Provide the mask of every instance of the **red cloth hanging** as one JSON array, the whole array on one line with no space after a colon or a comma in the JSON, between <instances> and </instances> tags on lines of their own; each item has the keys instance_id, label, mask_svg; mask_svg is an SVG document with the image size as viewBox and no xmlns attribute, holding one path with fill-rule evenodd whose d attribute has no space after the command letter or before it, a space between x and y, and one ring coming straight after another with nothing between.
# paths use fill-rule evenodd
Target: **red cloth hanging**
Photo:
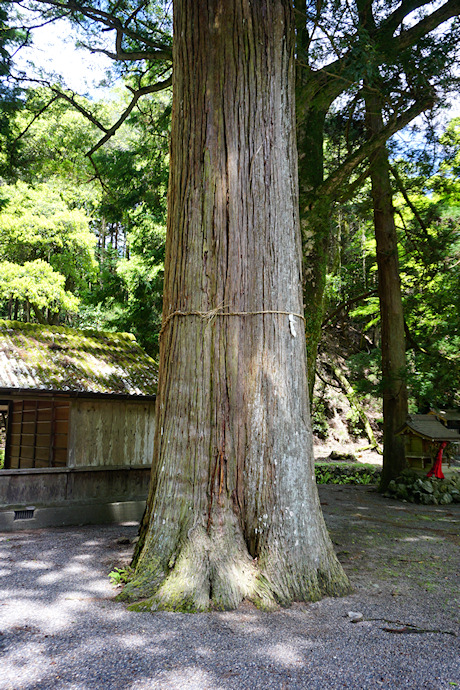
<instances>
[{"instance_id":1,"label":"red cloth hanging","mask_svg":"<svg viewBox=\"0 0 460 690\"><path fill-rule=\"evenodd\" d=\"M447 444L447 442L442 442L439 447L437 455L433 466L427 474L427 477L435 476L435 478L440 479L444 479L444 475L442 471L442 465L443 451Z\"/></svg>"}]
</instances>

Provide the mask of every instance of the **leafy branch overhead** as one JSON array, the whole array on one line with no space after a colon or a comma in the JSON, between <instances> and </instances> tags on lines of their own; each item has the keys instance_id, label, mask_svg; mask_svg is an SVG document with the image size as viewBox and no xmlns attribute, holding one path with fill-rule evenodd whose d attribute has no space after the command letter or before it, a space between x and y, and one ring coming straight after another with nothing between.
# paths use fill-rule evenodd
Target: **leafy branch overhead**
<instances>
[{"instance_id":1,"label":"leafy branch overhead","mask_svg":"<svg viewBox=\"0 0 460 690\"><path fill-rule=\"evenodd\" d=\"M297 0L296 5L298 39L298 112L305 108L327 113L340 95L355 88L370 71L393 65L393 72L405 75L393 81L392 94L387 99L391 113L384 136L390 137L436 101L434 73L427 75L423 65L427 37L439 27L460 14L460 0L448 0L438 7L425 0L407 0L392 11L381 16L372 31L364 30L353 7L339 17L344 29L339 28L339 21L330 19L336 10L334 3L321 3L316 14L311 14L304 0ZM171 86L172 52L172 19L171 2L164 0L153 2L111 2L92 3L52 0L35 0L28 2L12 0L21 9L27 9L28 20L23 26L27 31L46 22L67 19L74 27L79 45L94 54L102 54L113 60L116 73L125 77L125 86L131 91L131 99L125 109L109 127L105 124L72 92L48 79L41 82L51 88L53 93L69 102L102 131L103 135L88 152L89 157L118 131L142 97ZM381 145L376 140L353 152L344 168L330 174L321 193L343 193L344 177L369 155L369 151ZM443 41L433 39L429 47L439 53L439 61L447 51L452 59L455 29L454 25L448 29L453 36ZM414 62L413 47L420 47L420 58ZM418 9L417 21L411 20Z\"/></svg>"},{"instance_id":2,"label":"leafy branch overhead","mask_svg":"<svg viewBox=\"0 0 460 690\"><path fill-rule=\"evenodd\" d=\"M353 11L335 59L316 69L310 55L301 54L298 60L298 84L297 93L299 120L307 112L315 111L325 117L339 97L349 92L353 95L352 102L357 102L371 86L361 83L372 74L379 75L381 82L381 95L386 105L386 126L378 136L354 148L338 168L331 170L319 188L311 188L308 203L312 204L324 194L346 198L346 182L355 169L389 138L412 122L417 116L433 107L446 89L456 84L457 80L452 68L459 58L458 32L459 28L460 0L448 0L435 10L432 2L406 0L389 14L378 19L372 30L365 29ZM310 47L314 40L314 34L324 32L323 25L330 23L330 16L326 12L322 23L319 14L312 28L313 35L309 35ZM306 4L301 0L296 3L300 17ZM443 36L430 36L445 23ZM417 8L420 13L417 20L413 21L410 16ZM319 52L318 60L330 56L330 47L326 54ZM356 5L364 4L369 9L372 5L371 0L364 3L359 0ZM313 20L306 15L305 31L308 35L308 19ZM358 183L364 182L361 175Z\"/></svg>"},{"instance_id":3,"label":"leafy branch overhead","mask_svg":"<svg viewBox=\"0 0 460 690\"><path fill-rule=\"evenodd\" d=\"M73 25L76 35L81 37L76 44L94 54L104 54L114 61L115 75L123 77L125 86L131 95L129 102L116 120L107 126L78 94L49 78L33 78L24 73L11 76L18 83L38 84L49 89L55 96L68 102L104 134L86 153L89 158L115 134L127 119L142 97L167 89L172 85L171 71L172 61L171 20L167 4L155 3L107 3L104 9L84 3L35 0L31 3L16 2L12 3L28 11L26 16L36 18L28 21L26 28L29 33L35 27L42 26L44 17L50 23L64 18ZM113 49L108 49L111 42Z\"/></svg>"}]
</instances>

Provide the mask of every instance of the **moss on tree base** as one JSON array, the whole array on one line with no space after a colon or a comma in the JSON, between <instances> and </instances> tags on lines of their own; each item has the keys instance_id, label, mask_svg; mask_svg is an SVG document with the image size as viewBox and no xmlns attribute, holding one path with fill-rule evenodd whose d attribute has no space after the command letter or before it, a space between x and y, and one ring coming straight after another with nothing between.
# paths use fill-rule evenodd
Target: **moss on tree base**
<instances>
[{"instance_id":1,"label":"moss on tree base","mask_svg":"<svg viewBox=\"0 0 460 690\"><path fill-rule=\"evenodd\" d=\"M350 592L350 585L339 563L332 553L331 561L318 568L304 568L298 571L273 555L264 563L250 557L242 537L229 526L229 530L208 535L204 528L195 528L188 538L176 559L170 559L167 567L162 567L158 559L143 557L124 589L118 596L117 600L131 602L129 609L135 611L167 611L188 613L236 609L244 601L249 601L262 611L272 611L297 601L316 601L325 596L341 596Z\"/></svg>"}]
</instances>

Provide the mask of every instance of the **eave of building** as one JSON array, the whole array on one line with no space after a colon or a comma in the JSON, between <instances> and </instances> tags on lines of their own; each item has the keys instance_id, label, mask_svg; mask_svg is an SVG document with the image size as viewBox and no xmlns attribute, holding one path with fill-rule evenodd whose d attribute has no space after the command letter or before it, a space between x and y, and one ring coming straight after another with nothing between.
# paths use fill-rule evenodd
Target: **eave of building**
<instances>
[{"instance_id":1,"label":"eave of building","mask_svg":"<svg viewBox=\"0 0 460 690\"><path fill-rule=\"evenodd\" d=\"M103 395L150 397L155 396L158 370L156 362L144 352L131 334L84 331L62 327L45 326L0 320L0 389L32 390Z\"/></svg>"},{"instance_id":2,"label":"eave of building","mask_svg":"<svg viewBox=\"0 0 460 690\"><path fill-rule=\"evenodd\" d=\"M8 398L13 396L18 397L36 398L39 397L55 397L68 398L91 399L119 400L134 401L147 401L151 402L156 400L156 394L149 395L121 393L109 393L82 391L67 391L51 389L46 389L38 388L34 389L26 388L8 388L2 387L0 390L0 398Z\"/></svg>"},{"instance_id":3,"label":"eave of building","mask_svg":"<svg viewBox=\"0 0 460 690\"><path fill-rule=\"evenodd\" d=\"M395 435L406 434L410 434L421 438L427 440L434 442L460 442L460 435L454 432L443 434L435 435L425 434L407 424Z\"/></svg>"}]
</instances>

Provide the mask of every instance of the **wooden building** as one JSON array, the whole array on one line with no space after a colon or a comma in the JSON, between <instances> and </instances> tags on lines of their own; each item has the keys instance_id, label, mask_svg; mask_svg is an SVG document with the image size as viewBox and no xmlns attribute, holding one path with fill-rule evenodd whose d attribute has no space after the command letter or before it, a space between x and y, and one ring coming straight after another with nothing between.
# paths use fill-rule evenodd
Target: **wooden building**
<instances>
[{"instance_id":1,"label":"wooden building","mask_svg":"<svg viewBox=\"0 0 460 690\"><path fill-rule=\"evenodd\" d=\"M157 374L156 364L140 347L130 334L101 333L64 328L0 321L0 407L4 457L4 464L0 474L0 529L114 519L140 513L147 491L153 447ZM16 513L29 515L24 524L14 524Z\"/></svg>"},{"instance_id":2,"label":"wooden building","mask_svg":"<svg viewBox=\"0 0 460 690\"><path fill-rule=\"evenodd\" d=\"M441 443L445 442L449 444L453 444L453 450L456 451L456 447L460 442L460 433L455 427L449 428L441 415L431 413L424 415L408 415L405 423L397 433L404 435L405 443L406 458L408 466L412 469L421 470L429 470L433 464L438 450ZM447 470L449 463L443 462L443 469Z\"/></svg>"}]
</instances>

